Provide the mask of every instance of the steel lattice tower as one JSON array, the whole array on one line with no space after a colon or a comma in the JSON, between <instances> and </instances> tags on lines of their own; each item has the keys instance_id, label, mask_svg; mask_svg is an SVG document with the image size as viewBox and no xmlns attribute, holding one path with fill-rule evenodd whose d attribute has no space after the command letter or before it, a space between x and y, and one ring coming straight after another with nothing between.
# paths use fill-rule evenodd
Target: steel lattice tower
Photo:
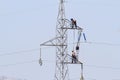
<instances>
[{"instance_id":1,"label":"steel lattice tower","mask_svg":"<svg viewBox=\"0 0 120 80\"><path fill-rule=\"evenodd\" d=\"M72 63L68 61L68 48L67 50L68 46L68 41L67 30L71 29L70 26L70 21L66 19L65 14L65 9L64 4L65 0L59 0L59 9L57 18L56 31L56 37L41 44L39 45L42 46L55 46L56 48L56 61L55 74L55 78L53 79L58 80L69 80L68 65L69 64L70 64ZM83 69L82 71L83 67L83 65L80 61L76 64L81 64L81 71L82 69L81 74L81 79L79 80L83 80ZM40 58L39 63L42 64L41 55L41 53L40 54ZM81 31L80 32L81 34L82 30L81 28L80 28L76 29ZM41 52L41 48L40 47L40 52Z\"/></svg>"},{"instance_id":2,"label":"steel lattice tower","mask_svg":"<svg viewBox=\"0 0 120 80\"><path fill-rule=\"evenodd\" d=\"M57 20L56 31L56 37L60 37L61 38L57 38L56 42L57 43L55 44L60 46L56 46L56 69L55 80L68 80L68 68L67 64L64 64L64 62L67 62L67 31L66 33L67 30L63 28L67 27L67 24L65 20L65 18L66 20L65 15L64 0L60 0L59 9Z\"/></svg>"}]
</instances>

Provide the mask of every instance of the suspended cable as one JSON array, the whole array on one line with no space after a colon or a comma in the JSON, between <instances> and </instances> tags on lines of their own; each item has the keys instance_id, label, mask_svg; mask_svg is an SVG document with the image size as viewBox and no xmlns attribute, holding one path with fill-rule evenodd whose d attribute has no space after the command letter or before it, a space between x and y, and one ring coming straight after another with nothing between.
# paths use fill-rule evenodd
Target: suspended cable
<instances>
[{"instance_id":1,"label":"suspended cable","mask_svg":"<svg viewBox=\"0 0 120 80\"><path fill-rule=\"evenodd\" d=\"M26 64L33 63L37 62L39 65L39 60L33 60L29 61L19 62L9 64L1 65L0 66L1 67L7 67L11 66L20 65ZM48 60L43 60L41 61L51 63L55 62L56 61Z\"/></svg>"},{"instance_id":2,"label":"suspended cable","mask_svg":"<svg viewBox=\"0 0 120 80\"><path fill-rule=\"evenodd\" d=\"M101 42L81 42L79 43L90 44L101 45L114 46L120 46L120 44L118 43L115 44L113 43ZM73 43L67 43L70 44L76 44L77 42Z\"/></svg>"},{"instance_id":3,"label":"suspended cable","mask_svg":"<svg viewBox=\"0 0 120 80\"><path fill-rule=\"evenodd\" d=\"M21 54L29 52L40 51L40 49L38 48L34 49L24 50L14 52L6 53L4 53L0 54L0 56L5 56L10 55ZM42 49L45 48L43 49L48 48L50 47L48 47L42 47Z\"/></svg>"},{"instance_id":4,"label":"suspended cable","mask_svg":"<svg viewBox=\"0 0 120 80\"><path fill-rule=\"evenodd\" d=\"M0 54L0 56L4 56L11 55L20 54L24 53L29 52L39 51L39 48L35 48L37 49L24 50L13 52L8 53L4 53ZM114 46L120 46L120 44L116 44L103 42L79 42L81 43L90 44L101 45ZM76 44L78 42L73 42L75 43L67 43L70 44ZM49 47L42 47L42 49L45 48L43 49L47 48L51 48Z\"/></svg>"},{"instance_id":5,"label":"suspended cable","mask_svg":"<svg viewBox=\"0 0 120 80\"><path fill-rule=\"evenodd\" d=\"M38 49L32 49L28 50L24 50L13 52L8 53L4 53L0 54L0 56L12 55L16 54L20 54L28 52L32 52L40 50Z\"/></svg>"},{"instance_id":6,"label":"suspended cable","mask_svg":"<svg viewBox=\"0 0 120 80\"><path fill-rule=\"evenodd\" d=\"M31 60L33 61L29 61L19 62L11 64L0 65L0 67L6 67L18 65L26 64L31 63L38 62L38 60Z\"/></svg>"},{"instance_id":7,"label":"suspended cable","mask_svg":"<svg viewBox=\"0 0 120 80\"><path fill-rule=\"evenodd\" d=\"M120 70L120 68L117 68L109 66L104 66L92 65L85 65L83 66L90 67L98 68L109 69L116 70Z\"/></svg>"},{"instance_id":8,"label":"suspended cable","mask_svg":"<svg viewBox=\"0 0 120 80\"><path fill-rule=\"evenodd\" d=\"M120 46L120 44L118 43L115 44L113 43L101 42L88 42L86 43L93 44L97 44L102 45L115 46Z\"/></svg>"},{"instance_id":9,"label":"suspended cable","mask_svg":"<svg viewBox=\"0 0 120 80\"><path fill-rule=\"evenodd\" d=\"M0 67L7 67L12 66L25 64L37 62L39 65L39 60L30 60L32 61L27 61L14 63L10 64L0 65ZM116 70L120 70L120 68L117 68L109 66L105 66L93 65L84 65L84 67L91 67L98 68L109 69ZM51 63L55 63L55 61L51 60L41 60L44 62Z\"/></svg>"}]
</instances>

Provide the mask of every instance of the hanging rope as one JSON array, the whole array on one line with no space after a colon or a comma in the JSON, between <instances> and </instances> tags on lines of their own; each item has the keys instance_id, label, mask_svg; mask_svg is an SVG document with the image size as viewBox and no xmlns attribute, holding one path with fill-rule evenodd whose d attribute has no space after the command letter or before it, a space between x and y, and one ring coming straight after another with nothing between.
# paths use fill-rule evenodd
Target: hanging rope
<instances>
[{"instance_id":1,"label":"hanging rope","mask_svg":"<svg viewBox=\"0 0 120 80\"><path fill-rule=\"evenodd\" d=\"M40 66L42 66L42 62L41 55L41 47L40 49L40 57L39 62Z\"/></svg>"}]
</instances>

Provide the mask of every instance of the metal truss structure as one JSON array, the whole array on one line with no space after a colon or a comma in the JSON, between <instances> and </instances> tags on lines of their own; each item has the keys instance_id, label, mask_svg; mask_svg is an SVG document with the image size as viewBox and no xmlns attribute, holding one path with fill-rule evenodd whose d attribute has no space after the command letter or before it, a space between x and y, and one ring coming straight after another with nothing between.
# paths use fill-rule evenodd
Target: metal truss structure
<instances>
[{"instance_id":1,"label":"metal truss structure","mask_svg":"<svg viewBox=\"0 0 120 80\"><path fill-rule=\"evenodd\" d=\"M79 61L76 62L78 63L70 63L72 62L67 59L72 57L68 54L68 36L67 31L70 30L74 30L72 29L80 31L80 33L82 32L82 28L78 27L79 28L72 28L70 27L71 25L70 26L71 22L67 19L66 19L65 15L65 11L64 2L65 2L64 0L60 0L59 9L58 15L57 17L56 32L56 37L41 44L39 45L42 46L55 46L56 48L56 65L55 74L55 78L53 79L58 80L69 80L68 64L81 64L81 76L80 80L84 80L83 77L83 63ZM39 63L42 64L42 60L40 57Z\"/></svg>"}]
</instances>

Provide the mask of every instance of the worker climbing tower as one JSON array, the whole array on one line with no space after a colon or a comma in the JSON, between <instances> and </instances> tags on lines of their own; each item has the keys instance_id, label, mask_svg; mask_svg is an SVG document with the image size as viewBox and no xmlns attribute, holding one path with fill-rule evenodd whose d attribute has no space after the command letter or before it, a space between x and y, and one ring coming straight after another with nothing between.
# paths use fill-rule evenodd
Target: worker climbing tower
<instances>
[{"instance_id":1,"label":"worker climbing tower","mask_svg":"<svg viewBox=\"0 0 120 80\"><path fill-rule=\"evenodd\" d=\"M67 19L66 20L65 13L65 9L64 4L65 0L59 0L59 9L57 18L56 31L56 37L41 44L40 43L40 47L43 46L55 46L56 48L56 61L55 74L55 78L53 79L58 80L69 80L68 65L69 64L73 64L73 63L70 62L68 58L71 57L71 58L73 57L69 55L68 52L68 38L67 31L70 30L74 30L72 29L77 30L80 32L79 42L81 36L82 28L78 27L79 28L71 28L71 21ZM77 61L78 62L74 63L75 64L81 64L81 76L80 80L83 80L83 66L82 62L81 62L77 60ZM41 51L41 47L40 49L40 58L39 62L42 66ZM78 45L79 43L78 41Z\"/></svg>"}]
</instances>

